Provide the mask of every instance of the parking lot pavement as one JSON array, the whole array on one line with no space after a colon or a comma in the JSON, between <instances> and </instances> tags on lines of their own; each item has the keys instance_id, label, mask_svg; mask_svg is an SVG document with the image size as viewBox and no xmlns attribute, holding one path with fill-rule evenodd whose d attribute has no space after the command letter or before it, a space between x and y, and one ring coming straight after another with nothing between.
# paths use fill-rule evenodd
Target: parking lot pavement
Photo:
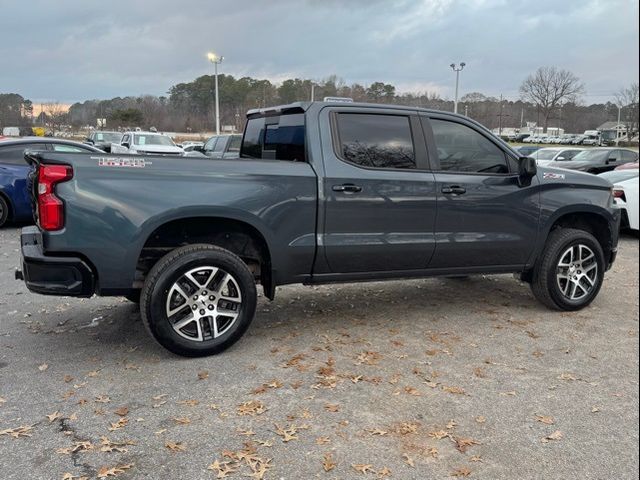
<instances>
[{"instance_id":1,"label":"parking lot pavement","mask_svg":"<svg viewBox=\"0 0 640 480\"><path fill-rule=\"evenodd\" d=\"M280 288L275 303L261 299L256 319L247 335L227 352L210 358L183 359L166 352L147 336L134 305L121 298L76 299L36 296L12 278L19 259L18 229L0 229L0 454L3 479L55 479L115 475L119 478L259 478L390 478L412 479L464 477L492 479L557 478L636 478L638 456L638 237L623 236L617 263L607 276L602 293L590 308L573 314L547 311L534 300L527 286L508 276L416 280L366 284Z\"/></svg>"}]
</instances>

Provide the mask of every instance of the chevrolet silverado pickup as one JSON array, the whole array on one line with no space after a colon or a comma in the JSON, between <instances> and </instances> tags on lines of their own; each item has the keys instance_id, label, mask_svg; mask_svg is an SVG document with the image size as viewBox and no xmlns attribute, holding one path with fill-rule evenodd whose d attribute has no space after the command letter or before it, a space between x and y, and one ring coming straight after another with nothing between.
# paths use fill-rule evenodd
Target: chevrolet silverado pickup
<instances>
[{"instance_id":1,"label":"chevrolet silverado pickup","mask_svg":"<svg viewBox=\"0 0 640 480\"><path fill-rule=\"evenodd\" d=\"M254 317L257 299L258 283L272 300L277 286L296 283L311 284L422 277L513 273L530 285L535 297L552 310L577 310L590 304L600 291L605 273L616 257L620 216L609 181L584 173L536 166L534 159L522 157L476 122L457 114L407 107L335 102L306 102L249 111L238 158L214 160L168 156L27 152L25 157L32 166L31 181L37 226L24 228L21 235L22 265L15 275L34 293L70 296L125 296L139 302L143 321L150 334L167 349L185 356L203 356L221 351L240 339Z\"/></svg>"}]
</instances>

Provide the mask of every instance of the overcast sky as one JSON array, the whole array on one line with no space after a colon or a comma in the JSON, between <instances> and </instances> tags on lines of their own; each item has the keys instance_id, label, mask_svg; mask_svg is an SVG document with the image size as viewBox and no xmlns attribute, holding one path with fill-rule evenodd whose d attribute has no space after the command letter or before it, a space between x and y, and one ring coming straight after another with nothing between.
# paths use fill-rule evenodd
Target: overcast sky
<instances>
[{"instance_id":1,"label":"overcast sky","mask_svg":"<svg viewBox=\"0 0 640 480\"><path fill-rule=\"evenodd\" d=\"M522 79L541 65L554 65L569 69L584 81L587 93L584 102L607 101L617 89L638 80L638 0L181 0L125 1L63 0L0 0L0 93L15 92L33 100L69 102L86 99L145 94L163 95L174 83L185 82L213 71L204 54L211 49L225 56L221 71L232 75L265 78L277 82L290 77L321 79L335 73L348 83L382 81L395 84L400 91L431 91L452 99L454 79L449 63L464 61L467 65L461 76L461 94L472 91L515 99Z\"/></svg>"}]
</instances>

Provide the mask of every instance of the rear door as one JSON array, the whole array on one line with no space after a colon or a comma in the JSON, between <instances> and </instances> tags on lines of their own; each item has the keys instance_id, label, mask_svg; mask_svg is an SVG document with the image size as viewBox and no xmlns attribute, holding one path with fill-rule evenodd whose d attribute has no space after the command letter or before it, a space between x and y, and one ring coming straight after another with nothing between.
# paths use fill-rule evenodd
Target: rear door
<instances>
[{"instance_id":1,"label":"rear door","mask_svg":"<svg viewBox=\"0 0 640 480\"><path fill-rule=\"evenodd\" d=\"M425 269L434 250L434 225L436 209L436 195L433 175L429 170L426 148L418 117L414 111L382 108L378 109L349 107L341 108L324 108L320 113L320 132L325 170L321 188L323 193L324 223L322 227L321 243L328 267L332 273L354 274L359 272L406 271Z\"/></svg>"},{"instance_id":2,"label":"rear door","mask_svg":"<svg viewBox=\"0 0 640 480\"><path fill-rule=\"evenodd\" d=\"M533 177L531 186L521 188L517 172L518 161L503 149L491 135L470 122L447 116L430 115L421 117L431 158L436 158L433 163L438 201L438 212L435 224L436 246L430 268L458 268L519 266L525 264L535 245L540 208L537 178Z\"/></svg>"}]
</instances>

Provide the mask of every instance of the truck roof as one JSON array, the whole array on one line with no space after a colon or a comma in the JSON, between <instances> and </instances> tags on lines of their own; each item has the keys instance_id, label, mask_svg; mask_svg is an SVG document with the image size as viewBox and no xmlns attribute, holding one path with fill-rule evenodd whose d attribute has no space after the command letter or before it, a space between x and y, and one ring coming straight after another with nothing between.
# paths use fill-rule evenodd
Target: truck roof
<instances>
[{"instance_id":1,"label":"truck roof","mask_svg":"<svg viewBox=\"0 0 640 480\"><path fill-rule=\"evenodd\" d=\"M461 115L450 112L419 107L391 104L384 104L360 102L326 101L307 101L303 102L295 102L288 104L256 109L250 109L247 113L247 117L253 116L272 115L292 113L304 113L312 107L316 105L342 107L363 107L370 108L387 109L391 108L409 111L418 111L432 113L440 113L467 118Z\"/></svg>"}]
</instances>

